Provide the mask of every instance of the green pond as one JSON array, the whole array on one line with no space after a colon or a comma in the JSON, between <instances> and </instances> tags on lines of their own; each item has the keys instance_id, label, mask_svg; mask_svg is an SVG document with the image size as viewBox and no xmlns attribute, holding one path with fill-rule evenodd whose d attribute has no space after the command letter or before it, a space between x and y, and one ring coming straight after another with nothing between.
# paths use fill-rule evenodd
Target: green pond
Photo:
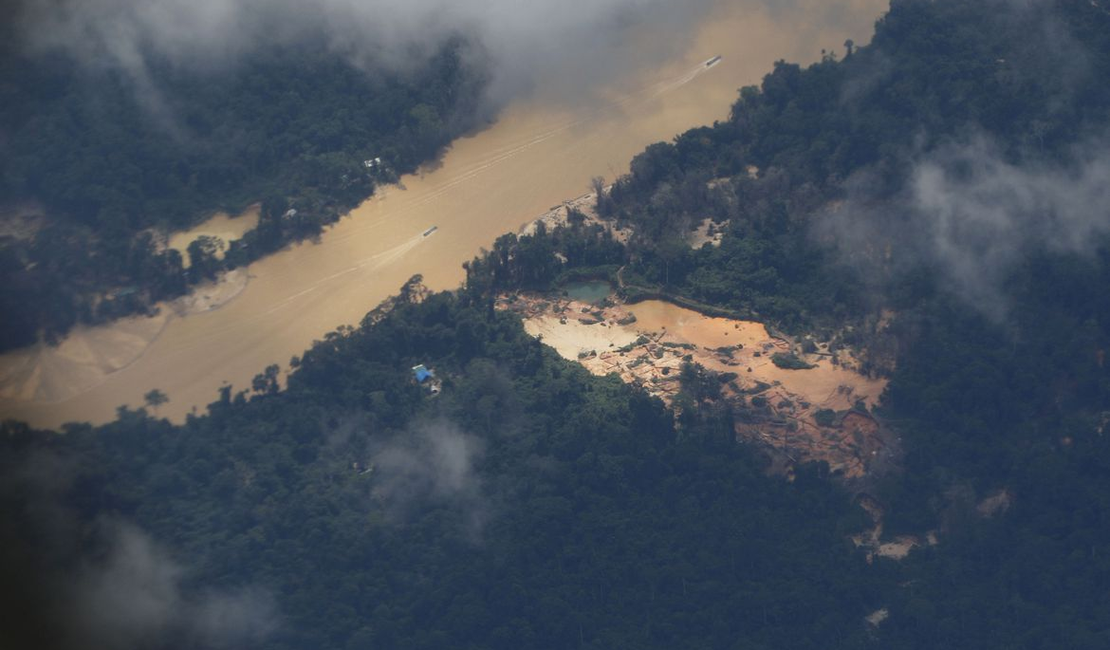
<instances>
[{"instance_id":1,"label":"green pond","mask_svg":"<svg viewBox=\"0 0 1110 650\"><path fill-rule=\"evenodd\" d=\"M606 281L588 281L584 282L574 282L566 284L563 289L571 299L583 302L592 303L598 303L610 295L612 288L611 284Z\"/></svg>"}]
</instances>

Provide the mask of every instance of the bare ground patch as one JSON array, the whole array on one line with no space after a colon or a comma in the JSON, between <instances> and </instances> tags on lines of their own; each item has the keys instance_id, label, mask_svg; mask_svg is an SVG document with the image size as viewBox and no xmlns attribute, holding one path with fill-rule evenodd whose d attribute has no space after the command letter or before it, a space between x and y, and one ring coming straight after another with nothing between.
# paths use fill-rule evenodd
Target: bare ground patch
<instances>
[{"instance_id":1,"label":"bare ground patch","mask_svg":"<svg viewBox=\"0 0 1110 650\"><path fill-rule=\"evenodd\" d=\"M595 375L614 374L671 404L679 390L679 373L687 360L732 378L722 385L722 399L737 411L737 435L770 448L789 459L787 463L822 460L847 479L865 477L873 463L891 452L884 432L867 410L875 405L885 386L885 380L866 377L823 354L802 355L792 340L774 335L762 323L711 317L662 301L646 301L627 306L610 299L603 308L559 297L532 295L505 295L498 299L498 308L521 314L526 330L554 347L565 358L579 362ZM777 367L771 357L777 352L798 354L811 368L792 370Z\"/></svg>"}]
</instances>

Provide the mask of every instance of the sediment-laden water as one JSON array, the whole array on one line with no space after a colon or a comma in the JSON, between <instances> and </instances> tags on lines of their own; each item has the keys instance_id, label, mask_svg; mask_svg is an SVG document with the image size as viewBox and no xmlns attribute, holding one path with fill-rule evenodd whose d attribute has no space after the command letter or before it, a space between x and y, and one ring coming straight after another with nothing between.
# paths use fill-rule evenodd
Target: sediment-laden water
<instances>
[{"instance_id":1,"label":"sediment-laden water","mask_svg":"<svg viewBox=\"0 0 1110 650\"><path fill-rule=\"evenodd\" d=\"M177 421L214 400L220 385L248 388L251 378L269 363L285 364L339 324L356 324L367 311L419 272L432 289L454 288L463 278L462 264L504 232L513 231L561 201L587 192L590 177L603 176L609 180L626 171L630 158L652 142L668 139L688 128L725 118L740 86L758 83L776 60L813 61L824 49L839 49L847 37L864 42L885 4L879 0L803 1L771 14L755 1L728 1L704 22L683 55L662 69L637 72L635 80L623 79L613 86L633 90L609 93L574 108L534 100L515 103L488 129L457 141L433 169L403 178L401 187L387 187L328 231L319 242L295 246L251 265L249 282L221 307L203 310L166 308L156 319L130 319L105 327L79 329L62 346L26 348L0 357L0 414L51 428L75 419L102 422L112 418L118 405L140 406L144 392L157 387L171 398L158 412ZM709 67L705 63L718 54L723 59Z\"/></svg>"}]
</instances>

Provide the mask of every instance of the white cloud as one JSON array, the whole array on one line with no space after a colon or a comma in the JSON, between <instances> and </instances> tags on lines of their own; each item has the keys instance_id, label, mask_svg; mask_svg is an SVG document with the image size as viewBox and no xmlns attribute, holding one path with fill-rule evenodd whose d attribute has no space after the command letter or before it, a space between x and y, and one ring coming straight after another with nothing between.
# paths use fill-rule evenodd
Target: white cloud
<instances>
[{"instance_id":1,"label":"white cloud","mask_svg":"<svg viewBox=\"0 0 1110 650\"><path fill-rule=\"evenodd\" d=\"M489 517L489 505L482 489L481 479L476 470L476 464L481 459L483 446L480 440L461 431L450 422L440 420L417 425L373 454L375 493L392 516L399 519L407 516L412 509L424 503L449 503L464 515L469 534L476 535Z\"/></svg>"},{"instance_id":2,"label":"white cloud","mask_svg":"<svg viewBox=\"0 0 1110 650\"><path fill-rule=\"evenodd\" d=\"M1089 254L1110 229L1110 158L1105 147L1091 144L1078 151L1068 163L1055 165L1040 163L1020 164L1006 160L986 139L978 138L967 143L945 147L916 165L910 184L912 209L927 228L928 251L935 257L956 291L990 313L1005 309L1000 287L1006 273L1031 249L1043 247L1055 252Z\"/></svg>"},{"instance_id":3,"label":"white cloud","mask_svg":"<svg viewBox=\"0 0 1110 650\"><path fill-rule=\"evenodd\" d=\"M660 58L682 46L689 30L714 1L636 0L317 0L308 3L291 0L57 0L42 2L26 0L19 19L26 46L33 51L62 51L87 64L120 66L141 78L153 57L163 57L185 66L223 65L265 44L282 43L322 37L334 50L360 64L402 70L434 52L449 36L465 35L483 62L492 63L492 93L500 98L530 87L535 78L558 84L563 72L579 79L601 78L597 71L633 65L652 56L640 49L635 57L621 53L621 42L641 27L667 28L666 38L653 39L653 47Z\"/></svg>"},{"instance_id":4,"label":"white cloud","mask_svg":"<svg viewBox=\"0 0 1110 650\"><path fill-rule=\"evenodd\" d=\"M73 647L95 647L115 650L160 646L168 641L178 644L214 648L239 648L253 646L274 630L276 618L269 599L260 593L250 590L228 592L212 591L197 594L187 593L182 585L187 572L147 535L132 524L104 521L106 553L101 561L87 562L71 586L71 610L74 614Z\"/></svg>"}]
</instances>

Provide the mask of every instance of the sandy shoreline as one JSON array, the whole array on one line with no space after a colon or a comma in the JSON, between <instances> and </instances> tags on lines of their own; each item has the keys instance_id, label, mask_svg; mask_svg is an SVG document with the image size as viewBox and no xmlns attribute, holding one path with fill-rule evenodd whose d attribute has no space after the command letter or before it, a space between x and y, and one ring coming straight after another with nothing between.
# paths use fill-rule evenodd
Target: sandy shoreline
<instances>
[{"instance_id":1,"label":"sandy shoreline","mask_svg":"<svg viewBox=\"0 0 1110 650\"><path fill-rule=\"evenodd\" d=\"M216 310L228 304L245 290L249 281L248 269L235 269L225 273L215 281L195 287L191 293L172 301L158 303L154 316L135 316L117 320L111 327L91 326L78 326L57 346L41 343L5 354L0 365L0 399L26 401L49 405L63 401L72 395L90 390L137 361L158 338L173 319Z\"/></svg>"},{"instance_id":2,"label":"sandy shoreline","mask_svg":"<svg viewBox=\"0 0 1110 650\"><path fill-rule=\"evenodd\" d=\"M232 241L242 238L244 234L256 227L260 218L260 204L254 204L238 215L232 215L221 212L216 214L189 230L172 233L166 238L166 247L179 251L186 269L190 262L187 250L189 245L199 237L204 236L215 237L223 243L224 247ZM216 256L222 258L222 249Z\"/></svg>"},{"instance_id":3,"label":"sandy shoreline","mask_svg":"<svg viewBox=\"0 0 1110 650\"><path fill-rule=\"evenodd\" d=\"M806 11L768 12L764 6L724 2L671 61L616 83L593 101L561 104L528 100L509 106L490 128L455 141L434 169L402 178L404 187L387 187L331 227L317 241L297 244L252 263L250 285L223 307L168 320L156 335L131 322L106 325L89 334L87 356L107 359L90 365L103 380L86 390L76 390L90 382L57 383L54 390L8 390L8 394L52 394L63 398L50 402L0 397L2 417L26 421L37 427L56 428L69 421L107 422L114 418L118 405L141 406L143 393L157 387L170 397L158 414L178 423L216 399L221 386L249 387L252 377L270 364L285 364L339 325L358 324L369 309L391 295L413 274L422 274L427 286L435 291L455 289L465 276L461 265L505 233L518 230L527 215L541 215L569 197L581 197L597 175L611 180L628 171L629 161L650 143L673 138L677 132L725 118L739 86L758 82L776 60L815 61L823 48L837 46L847 37L864 41L883 3L846 3L839 9L835 26L808 19ZM36 382L26 362L0 358L0 376L20 375L25 389ZM135 359L135 341L153 340ZM714 54L725 58L709 69L703 63ZM438 228L435 236L420 237L432 225ZM111 349L101 354L95 347L102 342Z\"/></svg>"},{"instance_id":4,"label":"sandy shoreline","mask_svg":"<svg viewBox=\"0 0 1110 650\"><path fill-rule=\"evenodd\" d=\"M535 233L538 226L541 222L549 232L559 226L568 224L571 211L576 211L585 217L585 224L599 225L608 230L615 240L623 244L627 243L632 234L631 230L627 228L619 228L612 222L601 218L597 213L597 192L590 192L568 200L551 208L540 216L529 221L517 231L519 235L531 235ZM607 186L604 191L609 191Z\"/></svg>"}]
</instances>

